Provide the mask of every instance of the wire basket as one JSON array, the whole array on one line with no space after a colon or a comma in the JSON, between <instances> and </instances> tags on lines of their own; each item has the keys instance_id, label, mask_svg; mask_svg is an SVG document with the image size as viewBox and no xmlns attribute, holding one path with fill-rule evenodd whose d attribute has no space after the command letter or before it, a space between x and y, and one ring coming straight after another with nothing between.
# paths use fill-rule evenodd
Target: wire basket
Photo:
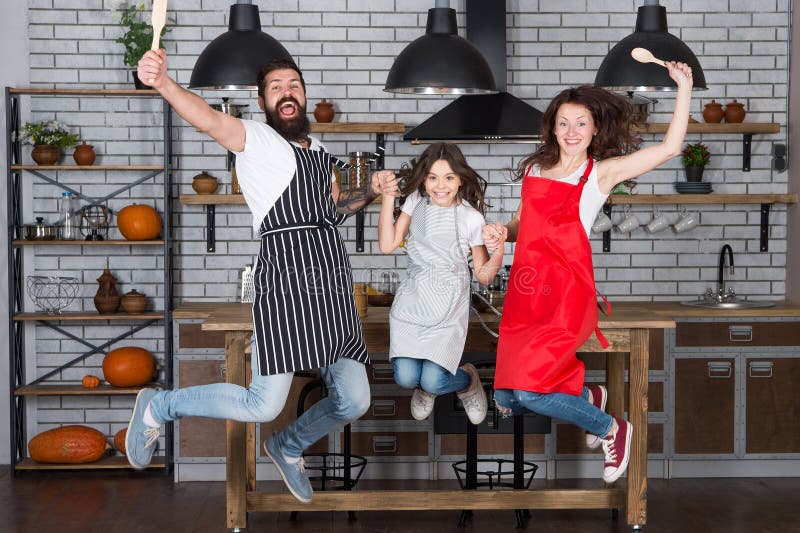
<instances>
[{"instance_id":1,"label":"wire basket","mask_svg":"<svg viewBox=\"0 0 800 533\"><path fill-rule=\"evenodd\" d=\"M26 282L28 294L35 305L40 309L48 314L54 315L59 314L64 309L70 306L77 296L79 290L80 284L78 279L73 277L43 276L28 276Z\"/></svg>"}]
</instances>

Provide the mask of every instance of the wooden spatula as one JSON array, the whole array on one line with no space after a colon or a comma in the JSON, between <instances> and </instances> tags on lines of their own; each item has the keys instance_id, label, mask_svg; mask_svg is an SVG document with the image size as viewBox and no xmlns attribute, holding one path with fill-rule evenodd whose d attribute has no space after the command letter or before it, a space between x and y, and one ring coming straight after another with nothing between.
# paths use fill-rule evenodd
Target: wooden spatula
<instances>
[{"instance_id":1,"label":"wooden spatula","mask_svg":"<svg viewBox=\"0 0 800 533\"><path fill-rule=\"evenodd\" d=\"M153 0L152 15L153 38L151 48L151 50L158 50L160 46L160 36L165 24L166 20L167 0Z\"/></svg>"},{"instance_id":2,"label":"wooden spatula","mask_svg":"<svg viewBox=\"0 0 800 533\"><path fill-rule=\"evenodd\" d=\"M644 63L650 63L650 62L658 64L666 68L666 65L664 61L655 57L649 50L642 48L634 48L631 52L631 56L637 61Z\"/></svg>"}]
</instances>

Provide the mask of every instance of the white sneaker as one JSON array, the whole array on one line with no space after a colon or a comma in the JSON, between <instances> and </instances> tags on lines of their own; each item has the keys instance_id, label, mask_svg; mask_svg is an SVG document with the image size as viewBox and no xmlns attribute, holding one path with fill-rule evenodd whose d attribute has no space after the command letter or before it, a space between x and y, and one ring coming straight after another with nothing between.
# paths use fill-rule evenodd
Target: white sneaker
<instances>
[{"instance_id":1,"label":"white sneaker","mask_svg":"<svg viewBox=\"0 0 800 533\"><path fill-rule=\"evenodd\" d=\"M420 421L425 420L433 412L436 395L428 393L418 388L414 390L411 400L411 414L414 419Z\"/></svg>"},{"instance_id":2,"label":"white sneaker","mask_svg":"<svg viewBox=\"0 0 800 533\"><path fill-rule=\"evenodd\" d=\"M460 367L469 374L471 378L470 385L464 390L456 393L461 401L468 417L472 424L477 425L483 422L487 414L487 399L477 370L474 365L467 363Z\"/></svg>"}]
</instances>

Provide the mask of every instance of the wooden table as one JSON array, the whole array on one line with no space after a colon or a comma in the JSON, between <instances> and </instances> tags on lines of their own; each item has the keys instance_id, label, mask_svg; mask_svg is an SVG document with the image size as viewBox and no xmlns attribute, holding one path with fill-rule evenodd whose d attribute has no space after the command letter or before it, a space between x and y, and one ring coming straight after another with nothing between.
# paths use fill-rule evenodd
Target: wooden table
<instances>
[{"instance_id":1,"label":"wooden table","mask_svg":"<svg viewBox=\"0 0 800 533\"><path fill-rule=\"evenodd\" d=\"M607 352L606 365L608 393L607 412L623 413L625 353L629 353L629 420L634 427L630 461L626 479L600 489L543 489L488 491L445 490L425 491L345 491L315 492L312 503L302 504L289 493L256 493L256 439L255 424L227 421L227 463L226 467L227 527L236 530L247 527L247 511L329 511L510 509L625 509L627 523L635 530L646 524L647 460L647 408L649 349L649 329L675 328L673 319L649 311L644 305L615 305L611 317L601 317L600 325L611 346L604 351L593 335L581 348L580 352ZM246 386L249 363L244 353L252 328L250 304L226 304L209 308L201 329L226 332L226 356L227 382ZM375 336L388 331L388 309L371 307L363 325L368 345L375 345ZM480 335L476 326L470 328L470 336ZM496 318L486 316L488 322L496 322ZM492 344L485 333L484 344Z\"/></svg>"}]
</instances>

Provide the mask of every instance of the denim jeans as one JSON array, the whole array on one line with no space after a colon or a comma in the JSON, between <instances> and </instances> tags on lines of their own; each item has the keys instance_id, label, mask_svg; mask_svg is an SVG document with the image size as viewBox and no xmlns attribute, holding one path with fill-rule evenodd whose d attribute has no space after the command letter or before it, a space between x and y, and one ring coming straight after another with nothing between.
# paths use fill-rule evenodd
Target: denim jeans
<instances>
[{"instance_id":1,"label":"denim jeans","mask_svg":"<svg viewBox=\"0 0 800 533\"><path fill-rule=\"evenodd\" d=\"M465 390L469 385L472 377L460 367L454 375L439 365L428 360L404 357L394 357L392 360L395 382L403 388L412 389L419 388L430 394L438 395Z\"/></svg>"},{"instance_id":2,"label":"denim jeans","mask_svg":"<svg viewBox=\"0 0 800 533\"><path fill-rule=\"evenodd\" d=\"M495 403L502 410L510 409L512 415L523 414L528 411L565 421L580 427L592 434L603 437L609 434L613 425L613 418L608 414L595 407L589 400L589 391L584 385L581 396L561 393L539 393L520 390L504 389L495 389L494 394Z\"/></svg>"},{"instance_id":3,"label":"denim jeans","mask_svg":"<svg viewBox=\"0 0 800 533\"><path fill-rule=\"evenodd\" d=\"M268 422L274 420L283 410L293 378L293 372L266 376L258 374L256 350L254 348L251 360L252 378L249 388L227 383L218 383L171 390L161 391L149 402L151 412L156 421L163 423L187 416L195 416L220 419L229 419L244 422ZM359 418L368 410L370 403L370 390L365 367L362 363L346 358L341 358L332 365L319 369L329 394L316 403L282 432L276 436L279 446L287 457L299 457L307 447L331 432Z\"/></svg>"}]
</instances>

